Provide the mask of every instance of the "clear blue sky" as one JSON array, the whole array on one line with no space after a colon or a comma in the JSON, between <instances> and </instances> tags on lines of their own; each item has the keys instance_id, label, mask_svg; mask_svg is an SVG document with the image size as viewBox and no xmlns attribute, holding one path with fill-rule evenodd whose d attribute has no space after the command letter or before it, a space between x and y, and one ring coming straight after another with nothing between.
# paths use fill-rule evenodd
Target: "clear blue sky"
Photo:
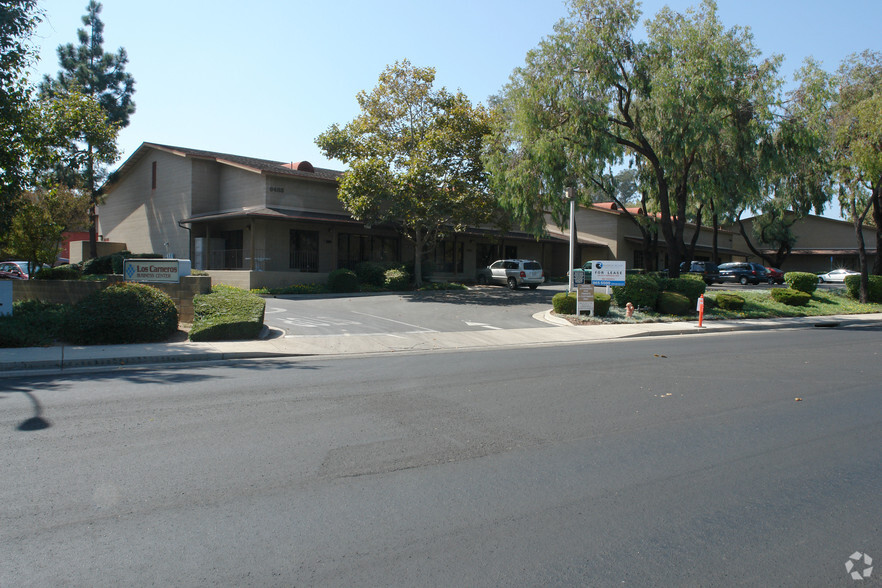
<instances>
[{"instance_id":1,"label":"clear blue sky","mask_svg":"<svg viewBox=\"0 0 882 588\"><path fill-rule=\"evenodd\" d=\"M473 102L484 102L503 87L512 71L568 11L563 0L448 0L444 2L417 0L327 0L320 2L297 0L252 0L246 3L228 0L104 0L101 17L105 25L105 51L125 47L130 61L127 69L136 79L136 112L118 141L126 158L144 141L286 161L307 160L320 167L344 169L341 162L325 160L313 140L333 123L344 124L358 114L355 94L375 87L380 72L389 64L406 58L416 65L436 67L436 85L464 91ZM882 0L718 0L719 15L724 25L750 27L764 55L781 54L785 57L783 70L789 80L806 56L813 56L832 72L848 54L878 47ZM42 54L34 77L58 72L57 45L74 42L89 0L39 0L47 15L34 40ZM642 3L643 18L654 16L664 4L680 12L699 3L694 0L647 0Z\"/></svg>"}]
</instances>

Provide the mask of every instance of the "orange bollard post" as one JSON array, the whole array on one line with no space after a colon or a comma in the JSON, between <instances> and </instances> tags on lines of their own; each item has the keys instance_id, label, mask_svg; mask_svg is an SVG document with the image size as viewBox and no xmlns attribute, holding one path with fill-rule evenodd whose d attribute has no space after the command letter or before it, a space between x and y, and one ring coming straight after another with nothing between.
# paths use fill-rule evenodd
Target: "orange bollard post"
<instances>
[{"instance_id":1,"label":"orange bollard post","mask_svg":"<svg viewBox=\"0 0 882 588\"><path fill-rule=\"evenodd\" d=\"M701 294L698 300L698 307L699 317L698 328L702 328L704 309L704 296L705 295Z\"/></svg>"}]
</instances>

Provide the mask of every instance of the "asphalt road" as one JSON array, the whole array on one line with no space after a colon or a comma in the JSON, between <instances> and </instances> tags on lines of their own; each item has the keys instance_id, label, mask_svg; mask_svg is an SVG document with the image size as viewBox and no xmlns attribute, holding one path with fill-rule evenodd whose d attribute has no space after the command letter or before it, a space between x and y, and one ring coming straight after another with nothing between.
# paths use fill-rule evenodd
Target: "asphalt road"
<instances>
[{"instance_id":1,"label":"asphalt road","mask_svg":"<svg viewBox=\"0 0 882 588\"><path fill-rule=\"evenodd\" d=\"M876 328L839 328L673 337L518 350L252 362L162 369L129 369L67 377L0 380L0 586L99 585L225 586L864 586L881 584L879 571L855 583L844 566L856 551L882 561L882 459L881 332Z\"/></svg>"}]
</instances>

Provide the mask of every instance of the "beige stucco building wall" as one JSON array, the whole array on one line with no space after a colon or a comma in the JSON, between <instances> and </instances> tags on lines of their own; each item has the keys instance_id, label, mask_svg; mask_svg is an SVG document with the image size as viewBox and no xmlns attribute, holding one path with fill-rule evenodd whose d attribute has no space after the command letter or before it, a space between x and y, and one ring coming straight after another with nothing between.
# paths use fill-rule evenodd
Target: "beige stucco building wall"
<instances>
[{"instance_id":1,"label":"beige stucco building wall","mask_svg":"<svg viewBox=\"0 0 882 588\"><path fill-rule=\"evenodd\" d=\"M133 164L126 181L118 184L108 191L104 202L99 208L99 231L107 241L124 242L127 248L134 253L154 253L185 258L189 255L189 232L177 224L177 220L191 215L191 191L193 179L190 165L184 158L159 151L153 150ZM154 163L156 172L156 188L153 187Z\"/></svg>"}]
</instances>

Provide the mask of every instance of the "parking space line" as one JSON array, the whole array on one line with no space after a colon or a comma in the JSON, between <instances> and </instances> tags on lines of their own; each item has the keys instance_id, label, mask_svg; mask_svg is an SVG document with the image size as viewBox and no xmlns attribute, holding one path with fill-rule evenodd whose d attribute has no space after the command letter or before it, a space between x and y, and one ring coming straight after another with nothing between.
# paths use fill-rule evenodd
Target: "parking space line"
<instances>
[{"instance_id":1,"label":"parking space line","mask_svg":"<svg viewBox=\"0 0 882 588\"><path fill-rule=\"evenodd\" d=\"M428 332L433 333L439 331L432 329L427 329L419 326L388 318L355 311L350 311L356 314L369 317L376 319L383 320L414 328L419 330L418 332Z\"/></svg>"}]
</instances>

